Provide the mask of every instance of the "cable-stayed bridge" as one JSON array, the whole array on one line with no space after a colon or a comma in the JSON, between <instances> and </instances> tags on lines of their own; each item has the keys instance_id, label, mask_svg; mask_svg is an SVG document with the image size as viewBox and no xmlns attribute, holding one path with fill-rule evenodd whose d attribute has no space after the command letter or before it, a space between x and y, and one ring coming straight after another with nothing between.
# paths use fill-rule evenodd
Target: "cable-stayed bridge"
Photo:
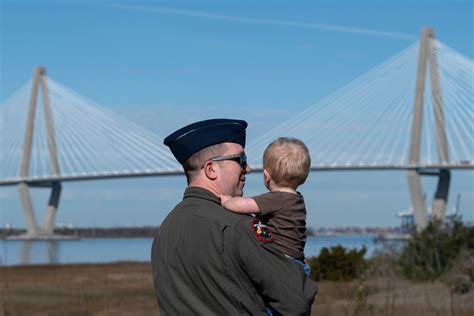
<instances>
[{"instance_id":1,"label":"cable-stayed bridge","mask_svg":"<svg viewBox=\"0 0 474 316\"><path fill-rule=\"evenodd\" d=\"M433 209L434 215L442 219L449 191L450 169L474 169L473 111L474 71L473 60L437 41L430 29L425 29L420 40L322 100L253 140L249 139L246 150L253 170L261 170L263 149L273 140L280 136L292 136L302 139L310 150L312 158L312 170L373 170L396 169L408 171L408 180L416 224L421 228L426 225L428 217L423 200L420 176L431 175L439 178ZM19 189L29 236L47 235L52 233L61 190L61 182L110 178L154 176L182 174L182 169L162 143L163 137L156 135L69 89L47 77L45 69L37 67L34 77L0 106L0 185L17 185ZM51 187L51 195L42 228L38 227L28 187Z\"/></svg>"}]
</instances>

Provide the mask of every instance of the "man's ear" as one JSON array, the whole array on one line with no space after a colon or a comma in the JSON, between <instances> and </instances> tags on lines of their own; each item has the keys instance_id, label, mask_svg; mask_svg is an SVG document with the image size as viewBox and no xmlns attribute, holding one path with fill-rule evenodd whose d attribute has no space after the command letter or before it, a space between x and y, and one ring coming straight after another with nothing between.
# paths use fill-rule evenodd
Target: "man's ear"
<instances>
[{"instance_id":1,"label":"man's ear","mask_svg":"<svg viewBox=\"0 0 474 316\"><path fill-rule=\"evenodd\" d=\"M270 173L266 170L268 169L264 169L263 171L264 177L264 181L265 185L269 185L271 180L272 180Z\"/></svg>"},{"instance_id":2,"label":"man's ear","mask_svg":"<svg viewBox=\"0 0 474 316\"><path fill-rule=\"evenodd\" d=\"M213 165L212 161L208 160L204 165L203 167L206 177L210 179L211 180L215 180L217 177L217 175L213 167Z\"/></svg>"}]
</instances>

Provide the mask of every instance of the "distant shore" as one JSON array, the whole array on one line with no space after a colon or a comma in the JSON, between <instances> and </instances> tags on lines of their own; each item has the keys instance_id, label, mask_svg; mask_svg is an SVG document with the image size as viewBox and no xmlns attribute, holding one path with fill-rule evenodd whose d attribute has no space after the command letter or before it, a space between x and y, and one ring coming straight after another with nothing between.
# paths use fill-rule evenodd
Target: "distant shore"
<instances>
[{"instance_id":1,"label":"distant shore","mask_svg":"<svg viewBox=\"0 0 474 316\"><path fill-rule=\"evenodd\" d=\"M54 229L54 234L62 236L78 238L147 238L145 237L153 238L158 230L159 226L145 226L143 227L107 227L73 228L67 227ZM16 228L0 228L0 239L4 239L22 235L26 233L26 229Z\"/></svg>"},{"instance_id":2,"label":"distant shore","mask_svg":"<svg viewBox=\"0 0 474 316\"><path fill-rule=\"evenodd\" d=\"M140 227L58 227L54 229L54 234L60 236L76 238L153 238L158 230L160 226L142 226ZM333 228L320 228L316 229L308 228L307 233L308 236L331 236L354 235L376 235L401 234L400 227L335 227ZM26 229L22 228L0 228L0 239L14 238L26 234Z\"/></svg>"}]
</instances>

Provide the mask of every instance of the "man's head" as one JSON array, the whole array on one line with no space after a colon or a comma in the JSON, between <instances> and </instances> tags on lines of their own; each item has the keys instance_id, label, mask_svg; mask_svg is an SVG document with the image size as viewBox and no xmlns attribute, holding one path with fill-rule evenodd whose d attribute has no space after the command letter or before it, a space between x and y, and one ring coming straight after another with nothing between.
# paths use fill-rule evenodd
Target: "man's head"
<instances>
[{"instance_id":1,"label":"man's head","mask_svg":"<svg viewBox=\"0 0 474 316\"><path fill-rule=\"evenodd\" d=\"M165 138L164 144L170 147L170 149L175 157L183 166L189 185L203 187L211 191L217 195L222 194L237 196L243 195L243 188L245 181L245 176L250 170L246 164L246 159L244 151L245 143L245 130L247 126L247 122L240 120L216 119L197 122L184 127Z\"/></svg>"},{"instance_id":2,"label":"man's head","mask_svg":"<svg viewBox=\"0 0 474 316\"><path fill-rule=\"evenodd\" d=\"M304 183L309 173L311 162L309 151L305 144L300 139L281 137L274 141L266 148L263 158L263 166L272 179L278 186L284 187L288 187L295 189L300 185Z\"/></svg>"}]
</instances>

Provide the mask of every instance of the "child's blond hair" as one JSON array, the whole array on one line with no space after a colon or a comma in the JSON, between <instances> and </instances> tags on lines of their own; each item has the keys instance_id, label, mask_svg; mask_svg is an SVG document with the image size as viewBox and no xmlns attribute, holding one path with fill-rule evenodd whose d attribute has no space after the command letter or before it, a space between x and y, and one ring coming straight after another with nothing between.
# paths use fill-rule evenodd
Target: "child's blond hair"
<instances>
[{"instance_id":1,"label":"child's blond hair","mask_svg":"<svg viewBox=\"0 0 474 316\"><path fill-rule=\"evenodd\" d=\"M270 174L274 182L279 186L290 187L294 189L305 182L310 170L311 161L309 151L305 144L300 140L295 138L281 137L267 146L263 158L263 166Z\"/></svg>"}]
</instances>

